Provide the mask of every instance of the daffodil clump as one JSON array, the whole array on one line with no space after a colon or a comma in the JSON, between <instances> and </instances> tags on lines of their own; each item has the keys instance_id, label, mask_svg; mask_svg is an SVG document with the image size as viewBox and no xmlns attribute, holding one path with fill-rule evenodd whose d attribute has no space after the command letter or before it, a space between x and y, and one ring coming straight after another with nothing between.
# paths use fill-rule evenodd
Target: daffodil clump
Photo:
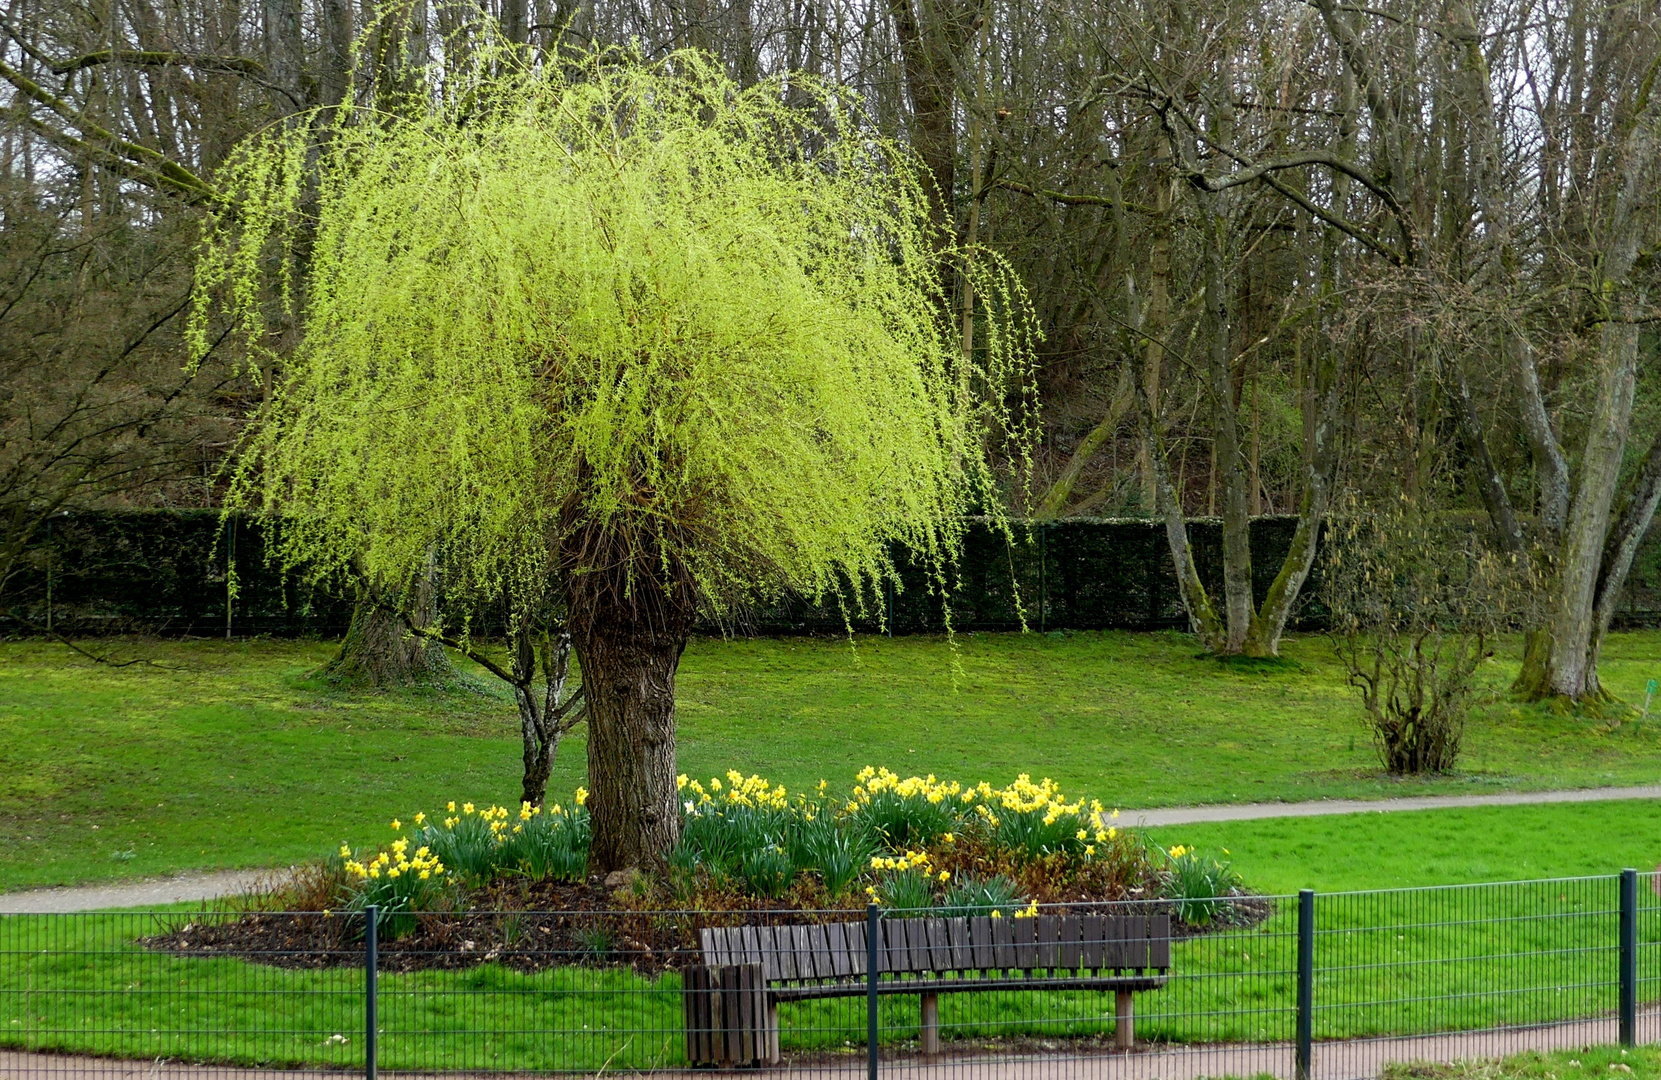
<instances>
[{"instance_id":1,"label":"daffodil clump","mask_svg":"<svg viewBox=\"0 0 1661 1080\"><path fill-rule=\"evenodd\" d=\"M838 793L823 779L811 790L793 792L760 776L733 771L706 781L680 775L681 840L660 883L672 903L710 907L759 901L822 907L873 900L895 910L938 910L1020 917L1040 901L1115 899L1129 895L1190 895L1194 918L1208 917L1201 881L1214 867L1182 847L1160 852L1116 827L1116 814L1097 800L1069 799L1054 781L1023 774L1002 789L869 767L859 771L851 788ZM533 881L581 882L586 871L590 832L585 791L579 788L571 805L509 807L450 802L436 820L418 812L406 837L402 821L391 823L396 836L389 845L361 859L343 847L344 872L363 902L420 910L447 902L459 890L482 888L509 876Z\"/></svg>"},{"instance_id":2,"label":"daffodil clump","mask_svg":"<svg viewBox=\"0 0 1661 1080\"><path fill-rule=\"evenodd\" d=\"M1031 873L1047 897L1085 888L1084 882L1115 882L1126 876L1126 864L1145 862L1139 846L1127 842L1100 801L1068 800L1054 781L1022 775L1003 789L928 776L901 776L885 768L866 767L846 794L835 793L823 779L812 790L794 793L761 777L732 771L704 782L684 775L678 778L682 812L682 841L670 864L682 879L703 879L719 893L723 883L749 897L774 899L789 891L793 879L820 885L817 902L875 899L894 909L926 908L945 902L956 908L1012 915L1028 905L1014 879Z\"/></svg>"},{"instance_id":3,"label":"daffodil clump","mask_svg":"<svg viewBox=\"0 0 1661 1080\"><path fill-rule=\"evenodd\" d=\"M443 818L435 820L422 811L414 814L408 823L396 818L388 824L395 837L384 846L361 855L342 843L335 860L350 893L344 906L356 910L374 903L386 913L433 911L454 903L457 889L480 887L505 877L518 876L533 880L581 881L585 870L590 834L585 790L578 788L573 806L522 804L516 812L502 806L447 802Z\"/></svg>"},{"instance_id":4,"label":"daffodil clump","mask_svg":"<svg viewBox=\"0 0 1661 1080\"><path fill-rule=\"evenodd\" d=\"M1162 852L1168 861L1169 873L1165 895L1176 901L1176 915L1191 926L1210 925L1227 906L1226 898L1240 892L1243 882L1230 861L1225 861L1230 852L1226 848L1222 849L1223 860L1200 852L1190 846L1178 844Z\"/></svg>"},{"instance_id":5,"label":"daffodil clump","mask_svg":"<svg viewBox=\"0 0 1661 1080\"><path fill-rule=\"evenodd\" d=\"M448 802L441 822L427 821L422 826L422 839L450 865L461 882L473 888L507 876L520 876L533 880L581 881L585 872L590 835L585 789L578 788L571 807L555 802L539 808L523 802L516 811L497 805L478 807L471 803Z\"/></svg>"}]
</instances>

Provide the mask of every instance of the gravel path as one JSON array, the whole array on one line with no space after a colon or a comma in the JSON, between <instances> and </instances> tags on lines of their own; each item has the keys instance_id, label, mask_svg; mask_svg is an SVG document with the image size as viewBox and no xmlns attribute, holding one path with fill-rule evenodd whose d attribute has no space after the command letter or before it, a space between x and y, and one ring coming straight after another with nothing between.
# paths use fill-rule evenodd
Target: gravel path
<instances>
[{"instance_id":1,"label":"gravel path","mask_svg":"<svg viewBox=\"0 0 1661 1080\"><path fill-rule=\"evenodd\" d=\"M1661 784L1632 787L1501 793L1480 795L1416 797L1376 800L1323 800L1295 803L1282 802L1184 807L1121 811L1120 823L1145 827L1259 819L1428 810L1464 807L1574 803L1626 800L1661 800ZM215 899L244 890L267 871L250 870L183 876L142 882L37 890L0 894L0 914L73 912L111 908L131 908Z\"/></svg>"},{"instance_id":2,"label":"gravel path","mask_svg":"<svg viewBox=\"0 0 1661 1080\"><path fill-rule=\"evenodd\" d=\"M1597 802L1627 800L1661 800L1661 784L1630 787L1499 793L1482 795L1409 797L1377 800L1320 800L1294 803L1280 802L1203 806L1121 811L1121 822L1149 827L1158 826L1259 819L1428 810L1468 807Z\"/></svg>"},{"instance_id":3,"label":"gravel path","mask_svg":"<svg viewBox=\"0 0 1661 1080\"><path fill-rule=\"evenodd\" d=\"M116 908L138 908L213 899L242 892L271 871L246 870L187 875L146 881L78 887L42 889L0 894L0 914L35 913L61 913Z\"/></svg>"},{"instance_id":4,"label":"gravel path","mask_svg":"<svg viewBox=\"0 0 1661 1080\"><path fill-rule=\"evenodd\" d=\"M1294 1076L1293 1050L1289 1043L1225 1044L1176 1048L1149 1047L1130 1054L1104 1054L1078 1057L949 1055L935 1062L903 1058L883 1061L880 1072L891 1080L1202 1080L1217 1077L1273 1077L1288 1080ZM1418 1061L1444 1062L1505 1056L1527 1050L1571 1050L1616 1042L1615 1022L1602 1019L1496 1031L1316 1043L1312 1057L1311 1080L1364 1080L1378 1076L1384 1063ZM44 1080L339 1080L353 1073L313 1070L286 1070L185 1065L0 1051L0 1076ZM667 1080L706 1080L713 1075L740 1075L749 1080L851 1080L864 1075L864 1057L851 1055L831 1063L811 1060L733 1074L668 1069L654 1074ZM407 1073L381 1069L381 1078L408 1080L507 1080L511 1073ZM1654 1012L1640 1018L1639 1043L1656 1038Z\"/></svg>"}]
</instances>

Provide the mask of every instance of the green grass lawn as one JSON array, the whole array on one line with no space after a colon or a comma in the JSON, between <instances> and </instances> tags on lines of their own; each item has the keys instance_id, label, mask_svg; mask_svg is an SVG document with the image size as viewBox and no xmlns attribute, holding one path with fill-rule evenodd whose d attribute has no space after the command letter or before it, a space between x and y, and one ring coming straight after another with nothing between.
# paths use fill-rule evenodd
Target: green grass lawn
<instances>
[{"instance_id":1,"label":"green grass lawn","mask_svg":"<svg viewBox=\"0 0 1661 1080\"><path fill-rule=\"evenodd\" d=\"M1164 846L1184 844L1220 854L1225 848L1242 877L1260 892L1290 893L1306 887L1322 891L1472 883L1615 873L1624 866L1653 871L1661 860L1661 803L1647 800L1489 807L1257 820L1162 827L1145 831Z\"/></svg>"},{"instance_id":2,"label":"green grass lawn","mask_svg":"<svg viewBox=\"0 0 1661 1080\"><path fill-rule=\"evenodd\" d=\"M1121 807L1651 783L1661 774L1661 722L1611 724L1492 699L1476 710L1459 774L1423 781L1397 781L1378 773L1353 701L1321 638L1290 639L1285 669L1235 669L1202 657L1181 635L1108 632L847 640L699 640L686 652L679 681L681 768L704 777L738 767L799 788L823 777L843 784L864 764L999 783L1027 771ZM338 842L377 840L387 818L454 798L507 801L517 795L518 740L512 704L496 686L479 693L339 694L305 677L332 651L326 642L250 641L139 642L123 649L156 663L108 668L43 642L0 642L0 890L221 867L279 866L315 857ZM1186 831L1188 838L1230 846L1253 882L1336 881L1340 863L1374 881L1423 870L1408 832L1380 836L1384 858L1337 826L1303 822L1263 828L1260 871L1244 824ZM1661 672L1661 631L1616 635L1605 652L1604 682L1627 701L1640 701L1645 679ZM1503 843L1479 860L1443 860L1438 873L1514 878ZM562 746L552 789L565 792L581 781L584 748L580 734ZM1586 845L1559 843L1534 850L1527 865L1545 867ZM1509 645L1483 675L1496 691L1510 676ZM1635 827L1615 862L1636 862L1650 833ZM1495 829L1475 818L1472 843L1493 845ZM1300 850L1315 874L1292 874ZM1538 819L1549 824L1573 812L1559 808Z\"/></svg>"},{"instance_id":3,"label":"green grass lawn","mask_svg":"<svg viewBox=\"0 0 1661 1080\"><path fill-rule=\"evenodd\" d=\"M1328 896L1316 900L1314 1035L1319 1039L1461 1030L1598 1016L1614 1008L1614 881L1605 879ZM191 915L110 914L0 917L0 1045L145 1058L347 1066L358 1060L363 976L354 968L298 971L227 958L184 957L147 951L136 940ZM683 1064L679 976L642 977L625 968L568 965L527 975L489 963L471 970L381 974L381 1061L386 1068L637 1069ZM1282 902L1266 922L1177 941L1168 985L1137 996L1138 1036L1153 1043L1284 1042L1293 1035L1296 906ZM947 1041L1009 1047L1009 1040L1104 1036L1112 1030L1113 995L1096 992L1001 992L942 995L939 1015ZM781 1012L782 1046L788 1051L838 1051L864 1043L863 1001L856 998L788 1005ZM1661 998L1661 910L1645 888L1639 923L1640 1000ZM883 1043L898 1047L917 1039L918 1000L892 996L883 1000L880 1017Z\"/></svg>"}]
</instances>

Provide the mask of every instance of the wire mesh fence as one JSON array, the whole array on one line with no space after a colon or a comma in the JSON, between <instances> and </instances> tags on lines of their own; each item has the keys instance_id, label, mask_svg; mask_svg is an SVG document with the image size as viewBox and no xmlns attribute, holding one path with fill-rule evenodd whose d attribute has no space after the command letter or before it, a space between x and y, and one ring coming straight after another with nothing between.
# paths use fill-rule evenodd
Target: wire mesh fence
<instances>
[{"instance_id":1,"label":"wire mesh fence","mask_svg":"<svg viewBox=\"0 0 1661 1080\"><path fill-rule=\"evenodd\" d=\"M1495 1056L1518 1051L1661 1039L1661 898L1656 874L1621 875L1438 888L1237 898L1218 904L1146 901L989 911L517 911L434 914L235 911L117 912L0 916L0 1076L132 1078L672 1073L734 1065L806 1076L896 1075L1187 1080L1228 1075L1361 1080L1391 1062Z\"/></svg>"}]
</instances>

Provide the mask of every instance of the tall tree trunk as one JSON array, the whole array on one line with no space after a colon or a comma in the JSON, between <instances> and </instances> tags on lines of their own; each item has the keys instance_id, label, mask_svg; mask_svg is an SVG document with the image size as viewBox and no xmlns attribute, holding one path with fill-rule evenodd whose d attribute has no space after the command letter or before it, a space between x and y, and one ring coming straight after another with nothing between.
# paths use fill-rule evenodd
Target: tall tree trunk
<instances>
[{"instance_id":1,"label":"tall tree trunk","mask_svg":"<svg viewBox=\"0 0 1661 1080\"><path fill-rule=\"evenodd\" d=\"M1164 436L1155 407L1140 383L1136 383L1142 441L1147 450L1148 460L1155 479L1156 499L1164 514L1167 540L1179 586L1180 595L1189 618L1191 630L1210 651L1219 652L1226 646L1226 627L1217 615L1198 573L1188 538L1181 500L1171 488Z\"/></svg>"},{"instance_id":2,"label":"tall tree trunk","mask_svg":"<svg viewBox=\"0 0 1661 1080\"><path fill-rule=\"evenodd\" d=\"M1207 326L1207 380L1213 418L1213 476L1220 484L1222 494L1225 641L1223 652L1237 655L1244 647L1254 611L1250 546L1250 519L1231 366L1231 323L1225 267L1225 252L1228 224L1223 194L1201 193L1201 209L1205 217L1204 283Z\"/></svg>"},{"instance_id":3,"label":"tall tree trunk","mask_svg":"<svg viewBox=\"0 0 1661 1080\"><path fill-rule=\"evenodd\" d=\"M1253 618L1243 649L1246 656L1276 657L1284 628L1314 561L1337 467L1338 417L1340 379L1330 348L1323 348L1320 358L1311 364L1310 393L1299 393L1313 417L1306 419L1307 443L1304 456L1304 477L1297 525L1282 565Z\"/></svg>"},{"instance_id":4,"label":"tall tree trunk","mask_svg":"<svg viewBox=\"0 0 1661 1080\"><path fill-rule=\"evenodd\" d=\"M355 607L351 623L336 655L321 668L318 674L331 683L365 689L379 689L448 683L455 678L455 671L442 645L410 633L410 624L401 616L368 598Z\"/></svg>"},{"instance_id":5,"label":"tall tree trunk","mask_svg":"<svg viewBox=\"0 0 1661 1080\"><path fill-rule=\"evenodd\" d=\"M327 106L338 106L344 101L350 80L354 23L350 0L321 0L318 13L322 54L319 79L321 103Z\"/></svg>"},{"instance_id":6,"label":"tall tree trunk","mask_svg":"<svg viewBox=\"0 0 1661 1080\"><path fill-rule=\"evenodd\" d=\"M1657 143L1661 136L1661 107L1653 94L1637 116L1621 149L1621 184L1604 229L1604 250L1597 283L1603 321L1600 334L1602 376L1587 435L1564 536L1557 600L1552 619L1546 690L1550 695L1578 702L1606 700L1597 672L1599 582L1607 576L1604 565L1614 503L1629 436L1637 382L1639 329L1647 297L1631 280L1653 195Z\"/></svg>"},{"instance_id":7,"label":"tall tree trunk","mask_svg":"<svg viewBox=\"0 0 1661 1080\"><path fill-rule=\"evenodd\" d=\"M437 612L436 564L433 554L429 552L425 569L407 606L408 618L398 612L407 608L391 598L377 594L372 586L365 586L339 651L318 673L332 683L368 689L374 689L450 683L457 675L442 644L429 637L411 633L411 627L424 631L433 625Z\"/></svg>"},{"instance_id":8,"label":"tall tree trunk","mask_svg":"<svg viewBox=\"0 0 1661 1080\"><path fill-rule=\"evenodd\" d=\"M588 804L594 828L588 868L591 874L662 865L678 840L679 821L676 783L675 677L696 613L691 586L681 580L665 588L654 561L641 559L631 581L625 568L573 574L566 589L573 643L582 669L588 714Z\"/></svg>"},{"instance_id":9,"label":"tall tree trunk","mask_svg":"<svg viewBox=\"0 0 1661 1080\"><path fill-rule=\"evenodd\" d=\"M1638 340L1636 312L1623 309L1617 313L1624 321L1605 323L1602 333L1603 379L1588 433L1565 539L1552 626L1552 650L1548 665L1550 694L1577 701L1605 699L1599 682L1592 649L1595 634L1597 590L1611 519L1611 512L1628 437L1636 383Z\"/></svg>"},{"instance_id":10,"label":"tall tree trunk","mask_svg":"<svg viewBox=\"0 0 1661 1080\"><path fill-rule=\"evenodd\" d=\"M964 50L977 24L980 8L978 0L887 0L900 49L903 74L913 113L910 122L912 147L928 174L931 217L944 236L952 234L956 227L954 204L956 145L955 121L957 74L961 69ZM942 268L942 286L948 286L952 276L949 268Z\"/></svg>"}]
</instances>

